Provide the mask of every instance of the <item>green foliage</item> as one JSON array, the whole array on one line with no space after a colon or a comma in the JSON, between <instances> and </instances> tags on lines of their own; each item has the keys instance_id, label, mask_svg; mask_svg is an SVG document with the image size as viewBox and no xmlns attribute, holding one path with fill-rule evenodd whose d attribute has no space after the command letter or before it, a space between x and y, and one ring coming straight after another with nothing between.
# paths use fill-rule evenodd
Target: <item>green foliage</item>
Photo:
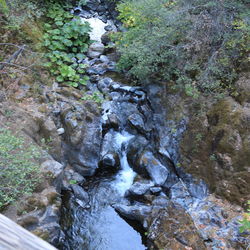
<instances>
[{"instance_id":1,"label":"green foliage","mask_svg":"<svg viewBox=\"0 0 250 250\"><path fill-rule=\"evenodd\" d=\"M72 178L69 182L69 184L77 184L77 181L73 179Z\"/></svg>"},{"instance_id":2,"label":"green foliage","mask_svg":"<svg viewBox=\"0 0 250 250\"><path fill-rule=\"evenodd\" d=\"M196 143L197 141L198 143L201 142L203 137L201 133L197 133L195 136Z\"/></svg>"},{"instance_id":3,"label":"green foliage","mask_svg":"<svg viewBox=\"0 0 250 250\"><path fill-rule=\"evenodd\" d=\"M85 6L87 4L87 0L79 0L78 5L79 6Z\"/></svg>"},{"instance_id":4,"label":"green foliage","mask_svg":"<svg viewBox=\"0 0 250 250\"><path fill-rule=\"evenodd\" d=\"M240 228L239 229L240 233L244 233L242 232L246 231L250 232L250 201L248 201L248 207L247 211L244 215L244 218L238 222L242 223L241 224Z\"/></svg>"},{"instance_id":5,"label":"green foliage","mask_svg":"<svg viewBox=\"0 0 250 250\"><path fill-rule=\"evenodd\" d=\"M37 19L41 17L44 13L46 9L44 5L44 3L42 7L34 0L11 0L13 1L0 0L0 13L2 12L3 13L5 18L2 23L4 28L5 27L9 29L18 31L28 19L30 21L32 22Z\"/></svg>"},{"instance_id":6,"label":"green foliage","mask_svg":"<svg viewBox=\"0 0 250 250\"><path fill-rule=\"evenodd\" d=\"M117 8L120 14L119 17L120 19L127 28L131 27L135 27L139 25L143 22L145 22L145 17L142 13L141 7L140 3L138 4L130 2L123 2L119 4ZM137 8L138 11L136 13L134 9L135 8Z\"/></svg>"},{"instance_id":7,"label":"green foliage","mask_svg":"<svg viewBox=\"0 0 250 250\"><path fill-rule=\"evenodd\" d=\"M80 99L85 100L91 100L97 103L98 104L102 104L104 99L102 94L98 91L95 91L93 94L89 95L90 94L86 94Z\"/></svg>"},{"instance_id":8,"label":"green foliage","mask_svg":"<svg viewBox=\"0 0 250 250\"><path fill-rule=\"evenodd\" d=\"M211 154L209 157L210 161L217 161L217 158L215 154Z\"/></svg>"},{"instance_id":9,"label":"green foliage","mask_svg":"<svg viewBox=\"0 0 250 250\"><path fill-rule=\"evenodd\" d=\"M58 82L65 83L71 86L76 87L80 84L85 84L89 77L84 76L85 70L86 65L77 62L85 58L84 52L87 52L90 41L89 40L89 35L90 27L88 23L83 23L79 18L74 16L68 12L63 10L61 6L55 3L49 10L46 15L49 21L44 25L46 30L44 37L43 45L48 53L46 53L46 57L48 61L45 65L49 70L51 74L55 77Z\"/></svg>"},{"instance_id":10,"label":"green foliage","mask_svg":"<svg viewBox=\"0 0 250 250\"><path fill-rule=\"evenodd\" d=\"M0 131L0 179L1 183L0 192L0 209L1 209L8 204L16 200L21 196L25 194L30 194L34 189L39 180L38 181L39 171L39 166L36 164L35 159L39 158L41 155L37 148L32 145L27 146L23 138L15 135L9 130L1 128Z\"/></svg>"},{"instance_id":11,"label":"green foliage","mask_svg":"<svg viewBox=\"0 0 250 250\"><path fill-rule=\"evenodd\" d=\"M118 33L113 36L121 56L118 66L119 70L125 70L130 76L142 81L146 78L162 81L174 81L176 85L184 89L188 96L197 97L200 91L208 93L221 93L226 90L233 95L237 95L233 83L237 78L239 71L244 70L248 62L248 55L250 48L250 30L249 21L250 12L244 1L228 0L223 1L215 0L197 0L193 1L181 0L124 0L117 6L120 13L119 17L128 31L122 33Z\"/></svg>"},{"instance_id":12,"label":"green foliage","mask_svg":"<svg viewBox=\"0 0 250 250\"><path fill-rule=\"evenodd\" d=\"M0 12L3 12L4 14L8 14L9 10L9 9L8 5L7 5L5 0L0 0Z\"/></svg>"}]
</instances>

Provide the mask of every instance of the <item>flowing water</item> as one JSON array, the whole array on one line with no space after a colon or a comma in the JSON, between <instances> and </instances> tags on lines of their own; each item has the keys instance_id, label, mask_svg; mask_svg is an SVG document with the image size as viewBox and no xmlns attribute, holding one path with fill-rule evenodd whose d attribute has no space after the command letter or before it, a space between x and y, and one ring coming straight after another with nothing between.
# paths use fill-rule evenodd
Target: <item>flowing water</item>
<instances>
[{"instance_id":1,"label":"flowing water","mask_svg":"<svg viewBox=\"0 0 250 250\"><path fill-rule=\"evenodd\" d=\"M142 242L141 235L136 231L124 220L118 215L111 205L121 201L127 189L132 185L135 175L134 171L130 167L127 160L126 151L127 144L133 136L125 132L115 134L117 150L121 153L120 161L121 169L116 175L108 174L102 174L102 176L96 176L91 178L91 181L85 184L88 189L89 201L88 205L83 208L69 192L65 197L66 203L62 217L64 222L64 227L66 234L66 241L61 249L69 249L108 250L130 250L128 249L141 250L146 249ZM71 218L68 225L66 223L69 219L69 213Z\"/></svg>"},{"instance_id":2,"label":"flowing water","mask_svg":"<svg viewBox=\"0 0 250 250\"><path fill-rule=\"evenodd\" d=\"M80 200L79 200L70 192L65 192L63 199L64 201L64 207L62 211L61 224L66 237L60 249L72 249L76 250L80 249L95 250L141 250L146 249L142 242L141 235L123 219L118 214L112 206L112 205L122 201L125 193L133 183L136 174L131 168L128 163L126 150L128 144L134 136L125 131L120 132L114 132L113 141L109 143L114 144L120 160L120 169L116 174L105 171L101 171L84 183L84 187L88 194L88 201L86 205ZM105 32L104 27L107 25L96 17L93 17L88 19L82 18L83 21L88 21L92 29L90 35L90 39L100 42L102 36ZM105 111L103 115L103 121L107 118L107 114Z\"/></svg>"},{"instance_id":3,"label":"flowing water","mask_svg":"<svg viewBox=\"0 0 250 250\"><path fill-rule=\"evenodd\" d=\"M133 136L127 133L117 133L115 137L116 141L119 146L121 150L121 155L120 160L121 170L116 176L112 186L119 192L122 197L125 193L133 183L136 174L131 168L128 163L127 159L126 150L126 143L130 141L129 140L133 138Z\"/></svg>"},{"instance_id":4,"label":"flowing water","mask_svg":"<svg viewBox=\"0 0 250 250\"><path fill-rule=\"evenodd\" d=\"M105 29L103 28L107 25L105 23L100 20L100 19L96 17L93 17L88 19L84 18L81 18L81 19L84 23L85 21L89 22L90 26L92 30L89 35L90 35L90 39L96 41L100 42L101 40L101 36L105 33Z\"/></svg>"}]
</instances>

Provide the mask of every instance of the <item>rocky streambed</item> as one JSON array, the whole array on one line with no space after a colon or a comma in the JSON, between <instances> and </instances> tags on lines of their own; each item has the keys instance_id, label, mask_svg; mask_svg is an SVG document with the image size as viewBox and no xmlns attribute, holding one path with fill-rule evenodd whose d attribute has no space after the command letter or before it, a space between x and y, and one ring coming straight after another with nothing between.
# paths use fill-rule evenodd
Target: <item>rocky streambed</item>
<instances>
[{"instance_id":1,"label":"rocky streambed","mask_svg":"<svg viewBox=\"0 0 250 250\"><path fill-rule=\"evenodd\" d=\"M93 27L92 36L98 41L91 45L87 57L84 61L88 66L87 71L90 77L90 81L88 85L89 93L100 93L103 98L100 113L94 109L93 105L85 104L82 108L78 105L64 110L61 121L65 129L65 142L64 151L70 167L66 172L73 179L72 175L78 173L81 177L77 179L78 184L65 184L63 195L63 205L61 219L61 224L63 235L60 245L60 249L193 249L243 249L248 244L246 238L238 232L238 216L239 208L225 204L209 194L206 184L202 181L197 181L190 175L185 173L178 163L179 157L179 142L186 127L187 119L182 119L176 122L170 120L164 121L168 111L162 102L162 95L163 87L153 83L142 87L126 85L106 75L111 72L115 72L115 61L117 57L108 38L108 33L117 30L117 24L114 20L115 12L110 11L104 3L93 2L83 9L79 7L75 9L76 14L82 16L83 20L89 20ZM109 49L105 49L105 45L109 45Z\"/></svg>"}]
</instances>

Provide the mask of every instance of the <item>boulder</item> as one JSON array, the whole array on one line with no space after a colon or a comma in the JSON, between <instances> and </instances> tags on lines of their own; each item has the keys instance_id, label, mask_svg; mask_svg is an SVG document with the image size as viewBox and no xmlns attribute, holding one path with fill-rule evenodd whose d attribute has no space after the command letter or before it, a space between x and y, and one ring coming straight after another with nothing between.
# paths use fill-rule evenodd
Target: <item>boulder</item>
<instances>
[{"instance_id":1,"label":"boulder","mask_svg":"<svg viewBox=\"0 0 250 250\"><path fill-rule=\"evenodd\" d=\"M96 43L92 43L89 47L89 49L87 55L87 56L91 58L97 58L102 54L103 54L105 48L103 44L99 42L94 42Z\"/></svg>"},{"instance_id":2,"label":"boulder","mask_svg":"<svg viewBox=\"0 0 250 250\"><path fill-rule=\"evenodd\" d=\"M64 174L64 166L60 163L54 160L47 160L41 164L41 169L42 171L49 181L49 184L54 186L60 194L62 182Z\"/></svg>"},{"instance_id":3,"label":"boulder","mask_svg":"<svg viewBox=\"0 0 250 250\"><path fill-rule=\"evenodd\" d=\"M116 114L112 113L107 115L107 119L108 120L104 121L103 126L104 129L108 129L113 128L117 130L118 130L120 122Z\"/></svg>"},{"instance_id":4,"label":"boulder","mask_svg":"<svg viewBox=\"0 0 250 250\"><path fill-rule=\"evenodd\" d=\"M37 123L38 123L39 129L39 134L49 147L49 152L56 160L60 160L61 158L61 139L57 131L57 128L53 120L49 117L46 118L40 117L40 120L37 116L37 118L33 117L35 118Z\"/></svg>"},{"instance_id":5,"label":"boulder","mask_svg":"<svg viewBox=\"0 0 250 250\"><path fill-rule=\"evenodd\" d=\"M114 154L109 153L109 154L104 155L101 160L102 167L103 166L107 167L111 167L115 168L114 167L118 168L120 164L119 157L118 155L113 153Z\"/></svg>"},{"instance_id":6,"label":"boulder","mask_svg":"<svg viewBox=\"0 0 250 250\"><path fill-rule=\"evenodd\" d=\"M48 205L45 209L36 209L18 218L18 224L19 224L36 235L47 241L52 244L58 244L60 236L62 232L59 223L59 218L61 202L59 197L59 200L53 204Z\"/></svg>"},{"instance_id":7,"label":"boulder","mask_svg":"<svg viewBox=\"0 0 250 250\"><path fill-rule=\"evenodd\" d=\"M159 194L162 190L162 188L160 187L151 187L150 190L153 194Z\"/></svg>"},{"instance_id":8,"label":"boulder","mask_svg":"<svg viewBox=\"0 0 250 250\"><path fill-rule=\"evenodd\" d=\"M110 36L113 32L112 31L108 31L106 32L102 35L101 40L104 45L108 45L111 41Z\"/></svg>"},{"instance_id":9,"label":"boulder","mask_svg":"<svg viewBox=\"0 0 250 250\"><path fill-rule=\"evenodd\" d=\"M102 75L108 71L108 65L104 63L100 64L94 65L88 68L86 72L90 75Z\"/></svg>"},{"instance_id":10,"label":"boulder","mask_svg":"<svg viewBox=\"0 0 250 250\"><path fill-rule=\"evenodd\" d=\"M166 208L170 203L170 199L168 197L164 196L158 196L157 198L156 196L152 202L152 206L155 207L159 207L163 208L161 207Z\"/></svg>"},{"instance_id":11,"label":"boulder","mask_svg":"<svg viewBox=\"0 0 250 250\"><path fill-rule=\"evenodd\" d=\"M66 169L65 172L65 177L67 181L68 182L72 180L76 181L78 183L83 183L85 182L85 178L78 173L76 172L72 169Z\"/></svg>"},{"instance_id":12,"label":"boulder","mask_svg":"<svg viewBox=\"0 0 250 250\"><path fill-rule=\"evenodd\" d=\"M140 163L140 159L142 154L145 149L149 144L149 142L145 137L141 136L137 136L133 138L132 138L131 142L128 146L127 151L127 155L128 161L130 165L133 169L136 172L140 175L146 178L150 177L149 176L147 171Z\"/></svg>"},{"instance_id":13,"label":"boulder","mask_svg":"<svg viewBox=\"0 0 250 250\"><path fill-rule=\"evenodd\" d=\"M102 55L101 54L100 59L103 63L108 63L109 61L108 57L104 55Z\"/></svg>"},{"instance_id":14,"label":"boulder","mask_svg":"<svg viewBox=\"0 0 250 250\"><path fill-rule=\"evenodd\" d=\"M228 97L218 101L209 108L205 117L201 117L192 121L191 119L180 146L181 151L180 163L186 173L192 174L197 180L202 179L208 186L211 192L215 192L219 196L242 206L246 201L250 199L249 192L249 185L250 173L249 169L250 155L250 142L249 137L250 125L250 109L248 105L241 105L232 98ZM201 136L202 140L197 140L197 135Z\"/></svg>"},{"instance_id":15,"label":"boulder","mask_svg":"<svg viewBox=\"0 0 250 250\"><path fill-rule=\"evenodd\" d=\"M105 94L108 93L111 86L114 82L113 81L111 78L106 78L108 77L104 78L99 81L98 82L97 87L98 85L98 88L101 92Z\"/></svg>"},{"instance_id":16,"label":"boulder","mask_svg":"<svg viewBox=\"0 0 250 250\"><path fill-rule=\"evenodd\" d=\"M126 196L142 196L152 187L153 183L150 181L146 180L141 180L143 181L136 182L132 185L126 193Z\"/></svg>"},{"instance_id":17,"label":"boulder","mask_svg":"<svg viewBox=\"0 0 250 250\"><path fill-rule=\"evenodd\" d=\"M62 230L61 229L60 224L56 222L53 222L40 226L33 230L32 229L32 233L55 246L59 244L60 239L62 239L64 234Z\"/></svg>"},{"instance_id":18,"label":"boulder","mask_svg":"<svg viewBox=\"0 0 250 250\"><path fill-rule=\"evenodd\" d=\"M133 220L135 220L139 222L143 225L144 223L144 221L150 213L151 209L151 207L149 206L139 204L131 206L120 204L116 204L118 205L114 205L115 210L120 214L126 218Z\"/></svg>"},{"instance_id":19,"label":"boulder","mask_svg":"<svg viewBox=\"0 0 250 250\"><path fill-rule=\"evenodd\" d=\"M66 107L61 114L61 118L64 125L66 142L65 149L66 155L68 159L70 164L74 169L76 171L83 176L89 176L93 175L95 171L98 167L100 151L101 147L101 137L100 114L99 109L95 103L90 101L86 101L84 105L85 106L76 104L72 107Z\"/></svg>"},{"instance_id":20,"label":"boulder","mask_svg":"<svg viewBox=\"0 0 250 250\"><path fill-rule=\"evenodd\" d=\"M167 168L161 164L161 162L156 158L155 157L152 152L148 151L144 151L140 157L139 163L140 163L141 168L145 168L151 178L156 185L163 185L167 179L169 174L169 172Z\"/></svg>"},{"instance_id":21,"label":"boulder","mask_svg":"<svg viewBox=\"0 0 250 250\"><path fill-rule=\"evenodd\" d=\"M65 130L64 128L61 128L57 129L58 136L59 135L60 135L64 134Z\"/></svg>"},{"instance_id":22,"label":"boulder","mask_svg":"<svg viewBox=\"0 0 250 250\"><path fill-rule=\"evenodd\" d=\"M207 249L202 238L200 236L189 214L188 214L179 206L175 204L170 203L168 207L164 209L161 209L157 216L152 218L152 222L149 227L148 234L148 238L151 242L149 249L156 250L161 250L159 249L168 250L185 250L190 249L199 250L203 250Z\"/></svg>"},{"instance_id":23,"label":"boulder","mask_svg":"<svg viewBox=\"0 0 250 250\"><path fill-rule=\"evenodd\" d=\"M193 198L189 192L186 185L182 182L179 182L177 183L171 187L170 192L170 196L172 201L179 204L183 207L187 208L193 201Z\"/></svg>"},{"instance_id":24,"label":"boulder","mask_svg":"<svg viewBox=\"0 0 250 250\"><path fill-rule=\"evenodd\" d=\"M138 131L139 132L143 134L145 131L145 127L143 119L141 115L139 114L133 114L129 116L128 119L129 122L132 126L133 127L137 129Z\"/></svg>"},{"instance_id":25,"label":"boulder","mask_svg":"<svg viewBox=\"0 0 250 250\"><path fill-rule=\"evenodd\" d=\"M95 51L89 50L87 54L88 57L93 58L97 58L101 56L99 55L103 54L97 51Z\"/></svg>"},{"instance_id":26,"label":"boulder","mask_svg":"<svg viewBox=\"0 0 250 250\"><path fill-rule=\"evenodd\" d=\"M75 158L75 160L79 160L80 165L75 163L72 163L72 166L74 170L75 171L80 174L80 175L85 177L92 176L93 176L98 166L92 165L96 162L93 161L92 163L94 163L90 165L90 164L89 160L88 162L80 160ZM76 155L76 156L80 156L81 153L79 151Z\"/></svg>"},{"instance_id":27,"label":"boulder","mask_svg":"<svg viewBox=\"0 0 250 250\"><path fill-rule=\"evenodd\" d=\"M88 203L89 201L89 196L87 192L80 186L75 184L71 184L70 187L72 190L76 199L78 199L85 203Z\"/></svg>"}]
</instances>

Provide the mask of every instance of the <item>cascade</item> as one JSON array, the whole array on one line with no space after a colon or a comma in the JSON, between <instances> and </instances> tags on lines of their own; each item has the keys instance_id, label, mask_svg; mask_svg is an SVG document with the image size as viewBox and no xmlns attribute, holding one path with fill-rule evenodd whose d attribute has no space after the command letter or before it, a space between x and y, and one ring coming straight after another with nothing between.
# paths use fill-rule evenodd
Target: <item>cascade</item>
<instances>
[{"instance_id":1,"label":"cascade","mask_svg":"<svg viewBox=\"0 0 250 250\"><path fill-rule=\"evenodd\" d=\"M205 244L220 247L226 245L219 236L233 233L232 237L238 237L235 229L237 225L233 222L229 224L223 224L224 219L221 208L207 199L208 193L206 185L202 182L196 182L177 165L178 157L178 140L185 129L186 123L182 121L173 136L170 132L171 128L162 126L162 121L165 117L159 103L154 104L152 98L159 89L153 85L143 89L137 86L128 86L106 75L110 73L115 73L115 62L113 52L111 52L112 56L105 52L102 36L105 31L118 30L117 22L113 20L108 9L103 13L98 13L93 10L76 8L76 13L81 16L83 21L89 21L92 28L91 39L98 41L92 47L92 51L84 61L90 67L86 70L90 76L91 83L87 86L91 92L99 91L106 97L102 105L102 116L100 120L101 134L101 143L98 162L98 168L93 167L86 171L86 181L79 185L71 185L71 190L66 190L63 195L64 206L62 210L61 225L64 233L59 249L117 250L130 250L155 249L152 243L157 237L159 223L170 218L171 222L167 233L177 235L178 240L185 245L185 239L195 239L196 249L206 249ZM218 238L208 233L211 228L218 230ZM172 232L172 220L176 221L177 228ZM187 231L193 227L197 229L200 233ZM70 162L75 163L75 154L71 155ZM80 159L85 151L79 151ZM211 223L207 223L209 217ZM184 228L185 233L180 232ZM149 234L145 237L147 230Z\"/></svg>"}]
</instances>

